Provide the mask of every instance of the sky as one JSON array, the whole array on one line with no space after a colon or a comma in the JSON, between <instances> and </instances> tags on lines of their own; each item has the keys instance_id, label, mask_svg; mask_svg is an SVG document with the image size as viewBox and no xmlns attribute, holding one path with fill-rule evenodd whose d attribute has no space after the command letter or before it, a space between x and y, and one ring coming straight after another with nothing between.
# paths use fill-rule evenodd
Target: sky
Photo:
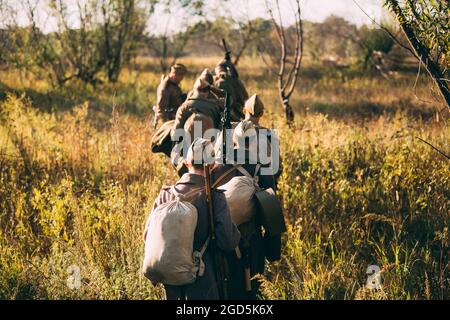
<instances>
[{"instance_id":1,"label":"sky","mask_svg":"<svg viewBox=\"0 0 450 320\"><path fill-rule=\"evenodd\" d=\"M382 18L386 16L386 11L382 6L382 0L299 0L302 7L302 15L303 19L316 22L321 22L327 17L332 14L343 17L347 20L358 25L365 24L371 24L371 20L355 3L355 1L362 7L367 14L379 22ZM230 14L236 17L248 18L253 19L259 17L268 17L265 0L205 0L206 5L205 12L208 18L213 19L219 15ZM188 24L195 21L191 16L174 12L168 13L159 5L148 23L148 32L154 34L162 34L167 30L168 34L173 33L182 29ZM286 21L286 25L294 22L293 17L294 0L279 0L282 13L283 21ZM56 27L56 21L48 16L47 10L41 9L38 16L39 24L45 32L53 31ZM7 0L11 5L15 7L18 12L18 20L21 25L26 24L27 19L25 10L20 4L21 1ZM65 0L66 3L72 4L72 8L76 8L75 3L79 1L83 2L84 0ZM49 0L31 0L44 3ZM275 0L266 0L270 3Z\"/></svg>"},{"instance_id":2,"label":"sky","mask_svg":"<svg viewBox=\"0 0 450 320\"><path fill-rule=\"evenodd\" d=\"M340 16L353 23L359 25L372 23L371 19L357 6L353 0L299 0L302 7L302 15L303 19L315 22L321 22L327 17L332 14ZM245 1L239 0L206 0L207 6L205 11L209 17L213 18L226 12L235 16L253 19L259 17L263 17L268 18L265 2L265 0L249 0ZM172 14L172 15L165 13L161 8L157 8L156 13L149 23L150 29L156 33L163 33L168 26L169 32L177 31L192 18L180 15ZM367 14L378 22L387 15L387 11L382 7L382 0L355 0ZM280 6L282 14L282 19L289 24L294 22L293 9L296 3L292 0L280 0ZM268 0L269 4L275 0Z\"/></svg>"}]
</instances>

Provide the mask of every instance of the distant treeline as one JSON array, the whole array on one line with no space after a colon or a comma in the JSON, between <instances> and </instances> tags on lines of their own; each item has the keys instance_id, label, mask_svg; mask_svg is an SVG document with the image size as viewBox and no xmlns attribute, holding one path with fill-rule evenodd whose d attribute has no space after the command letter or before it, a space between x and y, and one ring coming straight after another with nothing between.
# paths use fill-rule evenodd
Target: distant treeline
<instances>
[{"instance_id":1,"label":"distant treeline","mask_svg":"<svg viewBox=\"0 0 450 320\"><path fill-rule=\"evenodd\" d=\"M241 57L247 55L255 57L264 54L276 62L279 51L276 29L281 27L269 20L260 18L250 20L242 17L238 18L231 13L212 19L205 14L205 1L187 0L150 1L146 0L89 0L77 2L75 7L71 1L51 1L39 5L23 0L18 1L26 11L18 13L8 0L0 1L0 12L3 29L0 29L0 64L4 67L24 69L49 78L54 85L63 85L72 79L95 85L103 81L116 82L124 66L128 65L134 56L158 56L160 71L165 72L179 57L187 55L201 56L222 54L222 38L226 39L233 52L234 63L238 64ZM414 56L418 62L421 55L434 79L443 79L449 58L448 51L448 22L445 18L446 9L440 4L430 4L420 1L423 7L392 7L391 11L398 17L398 9L402 18L390 26L370 25L357 26L340 17L332 15L319 24L303 20L303 55L311 61L328 67L343 68L350 67L365 71L374 70L386 76L409 56ZM148 26L149 18L155 19L155 9L157 5L166 6L169 13L182 12L188 20L178 33L155 34ZM288 53L293 51L296 26L284 26ZM44 12L56 22L56 27L49 33L42 32L41 23ZM19 25L17 16L25 13L29 23ZM427 11L432 9L435 19L429 20ZM408 40L402 21L407 21ZM445 93L446 83L441 81L440 87ZM422 28L428 28L430 32L422 32ZM161 26L168 22L161 20ZM411 49L411 36L414 42ZM421 46L418 50L416 42Z\"/></svg>"},{"instance_id":2,"label":"distant treeline","mask_svg":"<svg viewBox=\"0 0 450 320\"><path fill-rule=\"evenodd\" d=\"M73 76L89 82L97 80L95 76L104 66L109 80L116 80L122 64L127 64L133 56L151 56L160 58L162 72L178 58L186 55L201 56L222 55L223 49L221 39L225 38L233 52L236 64L243 55L257 57L261 52L276 56L278 48L274 45L276 35L270 20L260 18L236 25L232 19L225 17L220 17L213 21L202 21L188 27L182 32L170 35L153 35L142 32L142 28L135 27L126 38L114 37L107 39L104 30L100 28L91 30L77 29L68 29L61 32L42 33L32 27L17 27L0 30L0 59L1 63L21 68L46 67L49 62L57 81L62 83L71 79L62 72L71 62L79 72ZM388 54L395 50L394 61L401 61L407 52L395 47L395 43L385 31L377 27L364 25L359 27L340 17L331 15L321 23L304 21L304 55L314 62L324 63L328 66L342 67L356 64L366 69L372 66L374 52ZM294 27L286 27L286 36L294 38ZM67 45L69 49L63 54L58 53Z\"/></svg>"}]
</instances>

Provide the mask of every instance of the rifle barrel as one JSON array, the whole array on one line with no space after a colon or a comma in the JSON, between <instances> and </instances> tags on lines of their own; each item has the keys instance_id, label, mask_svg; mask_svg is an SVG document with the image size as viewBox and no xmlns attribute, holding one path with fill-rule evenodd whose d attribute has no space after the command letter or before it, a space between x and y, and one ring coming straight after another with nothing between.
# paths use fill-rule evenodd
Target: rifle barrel
<instances>
[{"instance_id":1,"label":"rifle barrel","mask_svg":"<svg viewBox=\"0 0 450 320\"><path fill-rule=\"evenodd\" d=\"M209 164L205 164L204 166L205 186L207 198L208 205L209 219L211 231L211 239L214 240L216 236L215 233L214 217L213 206L212 192L211 185L210 166Z\"/></svg>"}]
</instances>

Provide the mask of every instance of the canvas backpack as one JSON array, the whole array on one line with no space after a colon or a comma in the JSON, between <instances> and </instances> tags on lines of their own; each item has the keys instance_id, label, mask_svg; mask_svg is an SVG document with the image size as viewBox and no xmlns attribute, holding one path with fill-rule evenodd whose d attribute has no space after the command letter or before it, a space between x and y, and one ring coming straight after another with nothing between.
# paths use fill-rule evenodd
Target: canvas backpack
<instances>
[{"instance_id":1,"label":"canvas backpack","mask_svg":"<svg viewBox=\"0 0 450 320\"><path fill-rule=\"evenodd\" d=\"M203 276L205 267L202 257L209 243L209 237L198 251L193 251L194 235L197 224L198 214L196 207L187 201L195 194L199 194L203 188L199 188L192 190L184 195L180 193L172 185L171 192L177 199L169 201L157 207L151 214L147 227L148 231L145 241L145 250L142 270L145 276L155 284L160 283L171 285L185 285L193 283L198 276Z\"/></svg>"},{"instance_id":2,"label":"canvas backpack","mask_svg":"<svg viewBox=\"0 0 450 320\"><path fill-rule=\"evenodd\" d=\"M231 216L233 223L238 226L251 220L255 213L255 202L254 195L258 188L256 173L257 174L260 165L258 163L254 176L250 175L241 165L236 165L234 166L217 179L213 186L220 190L223 190L229 207ZM244 176L236 176L226 183L222 185L220 185L224 178L231 174L234 170L238 170Z\"/></svg>"}]
</instances>

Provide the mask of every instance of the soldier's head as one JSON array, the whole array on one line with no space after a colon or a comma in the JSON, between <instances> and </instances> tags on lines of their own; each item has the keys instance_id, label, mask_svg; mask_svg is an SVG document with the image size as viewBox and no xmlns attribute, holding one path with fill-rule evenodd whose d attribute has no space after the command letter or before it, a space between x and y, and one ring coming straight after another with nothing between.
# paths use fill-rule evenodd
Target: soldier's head
<instances>
[{"instance_id":1,"label":"soldier's head","mask_svg":"<svg viewBox=\"0 0 450 320\"><path fill-rule=\"evenodd\" d=\"M187 72L187 68L182 64L176 64L172 66L171 65L170 73L169 75L170 79L178 84L183 80L184 76Z\"/></svg>"},{"instance_id":2,"label":"soldier's head","mask_svg":"<svg viewBox=\"0 0 450 320\"><path fill-rule=\"evenodd\" d=\"M264 112L264 105L263 103L257 94L253 94L245 103L245 105L243 111L245 116L245 120L250 120L257 124L258 124L261 117L263 116Z\"/></svg>"},{"instance_id":3,"label":"soldier's head","mask_svg":"<svg viewBox=\"0 0 450 320\"><path fill-rule=\"evenodd\" d=\"M208 69L204 69L200 76L199 77L194 84L194 91L198 93L199 95L207 97L210 93L211 87L213 83L213 76L209 71Z\"/></svg>"},{"instance_id":4,"label":"soldier's head","mask_svg":"<svg viewBox=\"0 0 450 320\"><path fill-rule=\"evenodd\" d=\"M214 164L214 148L211 142L211 140L207 139L200 138L196 138L190 146L185 159L185 164L188 169L191 173L203 174L203 166L206 164Z\"/></svg>"},{"instance_id":5,"label":"soldier's head","mask_svg":"<svg viewBox=\"0 0 450 320\"><path fill-rule=\"evenodd\" d=\"M220 75L221 74L226 74L228 73L228 69L225 63L219 63L215 68L214 72L216 76Z\"/></svg>"}]
</instances>

